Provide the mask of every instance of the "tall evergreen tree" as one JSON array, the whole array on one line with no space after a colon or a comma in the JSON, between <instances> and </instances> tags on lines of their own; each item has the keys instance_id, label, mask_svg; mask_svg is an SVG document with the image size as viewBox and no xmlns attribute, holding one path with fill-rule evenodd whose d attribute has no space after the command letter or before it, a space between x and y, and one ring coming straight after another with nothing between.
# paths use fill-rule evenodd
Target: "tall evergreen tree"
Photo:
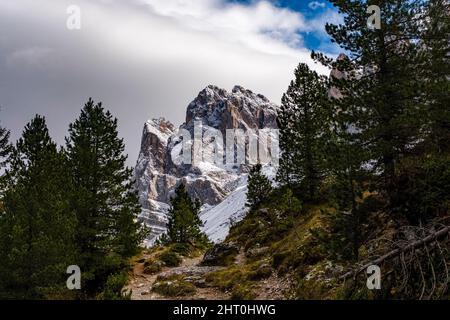
<instances>
[{"instance_id":1,"label":"tall evergreen tree","mask_svg":"<svg viewBox=\"0 0 450 320\"><path fill-rule=\"evenodd\" d=\"M203 224L199 217L199 213L201 205L198 200L193 201L187 192L184 184L180 184L175 191L175 195L171 200L171 206L169 210L168 232L169 242L176 243L187 243L204 242L206 239L205 235L201 232L200 228Z\"/></svg>"},{"instance_id":2,"label":"tall evergreen tree","mask_svg":"<svg viewBox=\"0 0 450 320\"><path fill-rule=\"evenodd\" d=\"M328 128L327 127L329 114L327 100L326 80L315 72L310 70L306 64L301 63L295 71L295 79L291 83L287 91L283 96L281 109L278 115L278 123L280 130L280 146L282 153L277 179L281 183L290 187L301 186L306 198L312 200L316 198L318 189L325 170L323 151L323 145L326 140Z\"/></svg>"},{"instance_id":3,"label":"tall evergreen tree","mask_svg":"<svg viewBox=\"0 0 450 320\"><path fill-rule=\"evenodd\" d=\"M441 154L450 152L450 0L429 0L427 4L422 18L423 24L421 30L421 34L420 49L417 66L421 70L422 90L423 94L421 99L424 106L422 109L421 118L426 120L424 130L425 136L423 140L427 150Z\"/></svg>"},{"instance_id":4,"label":"tall evergreen tree","mask_svg":"<svg viewBox=\"0 0 450 320\"><path fill-rule=\"evenodd\" d=\"M0 126L0 262L2 258L6 261L7 252L6 251L7 249L4 242L6 237L5 218L4 204L5 180L5 174L4 170L6 164L6 160L9 156L11 149L9 141L9 137L10 133L4 128ZM4 291L5 284L2 278L6 274L7 270L5 265L0 264L0 292Z\"/></svg>"},{"instance_id":5,"label":"tall evergreen tree","mask_svg":"<svg viewBox=\"0 0 450 320\"><path fill-rule=\"evenodd\" d=\"M132 175L132 170L125 165L127 158L124 154L124 141L118 137L117 121L109 111L105 111L101 103L96 104L90 98L81 112L80 117L69 127L69 136L66 140L66 148L72 180L75 187L71 199L72 208L76 213L78 222L76 240L80 255L80 265L85 283L83 289L88 294L93 294L102 290L109 274L116 272L123 264L125 259L136 253L139 245L145 236L145 231L136 220L137 216L140 212L140 207L136 193L133 188Z\"/></svg>"},{"instance_id":6,"label":"tall evergreen tree","mask_svg":"<svg viewBox=\"0 0 450 320\"><path fill-rule=\"evenodd\" d=\"M372 161L371 166L374 173L381 173L382 179L378 189L383 192L390 203L394 203L398 189L396 183L398 161L411 153L411 146L418 140L420 120L417 116L417 98L415 94L418 90L420 74L415 65L418 49L419 24L417 17L423 8L423 0L393 0L374 1L358 0L354 1L342 0L330 0L344 16L344 24L340 25L327 24L326 29L333 41L349 52L351 58L333 62L320 54L313 53L313 57L328 65L349 73L347 78L334 80L334 84L343 96L338 105L343 120L348 127L360 133L361 144L368 150L366 162ZM366 11L369 5L378 5L381 10L381 28L373 30L367 26L369 15Z\"/></svg>"},{"instance_id":7,"label":"tall evergreen tree","mask_svg":"<svg viewBox=\"0 0 450 320\"><path fill-rule=\"evenodd\" d=\"M42 298L49 294L53 294L65 289L67 267L73 264L74 250L74 243L75 215L71 212L68 201L68 191L70 187L64 154L57 150L57 146L51 139L44 118L37 115L26 127L21 137L18 141L11 157L11 165L6 174L8 186L4 199L4 211L0 218L0 284L0 297L3 293L5 298Z\"/></svg>"},{"instance_id":8,"label":"tall evergreen tree","mask_svg":"<svg viewBox=\"0 0 450 320\"><path fill-rule=\"evenodd\" d=\"M257 164L251 168L248 179L247 205L249 207L254 209L258 207L264 200L267 200L272 190L272 185L270 181L262 172L262 164Z\"/></svg>"}]
</instances>

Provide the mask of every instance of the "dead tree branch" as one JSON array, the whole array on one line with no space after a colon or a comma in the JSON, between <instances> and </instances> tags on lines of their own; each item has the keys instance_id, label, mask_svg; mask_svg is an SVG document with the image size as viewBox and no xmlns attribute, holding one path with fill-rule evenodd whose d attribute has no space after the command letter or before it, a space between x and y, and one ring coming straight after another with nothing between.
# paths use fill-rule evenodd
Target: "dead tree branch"
<instances>
[{"instance_id":1,"label":"dead tree branch","mask_svg":"<svg viewBox=\"0 0 450 320\"><path fill-rule=\"evenodd\" d=\"M339 278L344 280L348 278L353 276L355 278L369 267L373 265L380 265L384 262L391 259L395 258L407 252L413 252L418 249L423 247L433 242L436 242L444 238L450 234L450 226L447 226L427 236L422 239L414 241L402 247L397 248L374 260L369 262L358 269L356 271L354 270L348 272Z\"/></svg>"}]
</instances>

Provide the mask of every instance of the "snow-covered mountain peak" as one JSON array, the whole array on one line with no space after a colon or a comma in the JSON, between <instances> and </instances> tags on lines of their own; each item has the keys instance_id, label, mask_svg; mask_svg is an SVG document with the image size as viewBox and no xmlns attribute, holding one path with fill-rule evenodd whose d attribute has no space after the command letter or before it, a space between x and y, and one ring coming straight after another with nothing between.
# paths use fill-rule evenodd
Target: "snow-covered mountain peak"
<instances>
[{"instance_id":1,"label":"snow-covered mountain peak","mask_svg":"<svg viewBox=\"0 0 450 320\"><path fill-rule=\"evenodd\" d=\"M187 107L186 120L178 129L168 121L163 118L148 120L144 127L141 148L135 172L135 177L143 210L141 218L154 231L147 244L152 243L157 236L164 232L167 219L167 210L175 188L180 183L184 183L191 196L199 199L205 206L201 216L205 222L205 230L213 241L221 241L228 232L230 221L242 218L246 211L245 204L246 176L250 166L246 164L232 165L216 163L203 154L198 160L181 164L177 161L182 150L185 137L181 138L179 132L190 134L193 138L196 126L200 121L203 134L212 128L222 131L239 129L253 136L259 129L277 129L276 119L278 107L262 95L254 93L240 86L236 86L229 92L216 86L210 85L201 91ZM205 138L200 149L207 150L212 142ZM195 154L195 147L193 143L190 150Z\"/></svg>"}]
</instances>

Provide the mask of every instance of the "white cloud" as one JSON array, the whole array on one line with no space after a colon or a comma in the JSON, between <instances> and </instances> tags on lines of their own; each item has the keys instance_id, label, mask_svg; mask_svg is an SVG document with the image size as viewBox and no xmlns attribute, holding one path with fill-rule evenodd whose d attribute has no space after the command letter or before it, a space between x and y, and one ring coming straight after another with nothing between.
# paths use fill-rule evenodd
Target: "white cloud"
<instances>
[{"instance_id":1,"label":"white cloud","mask_svg":"<svg viewBox=\"0 0 450 320\"><path fill-rule=\"evenodd\" d=\"M329 9L328 9L315 19L310 21L309 24L310 29L318 36L324 38L330 36L326 33L325 26L328 23L337 25L343 23L343 17L337 12L333 10Z\"/></svg>"},{"instance_id":2,"label":"white cloud","mask_svg":"<svg viewBox=\"0 0 450 320\"><path fill-rule=\"evenodd\" d=\"M325 8L326 4L323 2L315 1L313 1L309 3L308 6L310 9L315 10L318 8Z\"/></svg>"},{"instance_id":3,"label":"white cloud","mask_svg":"<svg viewBox=\"0 0 450 320\"><path fill-rule=\"evenodd\" d=\"M211 49L218 45L233 46L233 50L239 51L247 50L249 54L281 55L286 58L294 58L299 61L308 62L312 68L322 72L327 72L312 64L309 58L309 50L304 48L300 32L317 32L317 23L313 20L307 22L302 14L285 9L276 7L268 1L256 1L249 5L227 3L221 0L141 0L137 2L147 4L150 10L150 15L134 15L132 23L125 26L120 24L120 30L112 25L110 35L118 33L123 36L115 39L119 42L120 38L140 43L150 35L154 39L158 39L159 43L158 48L161 44L169 50L173 48L177 49L177 55L184 51L177 46L182 41L186 51L190 47L202 47ZM247 59L244 52L241 52L242 62ZM155 47L153 46L148 48L154 53Z\"/></svg>"},{"instance_id":4,"label":"white cloud","mask_svg":"<svg viewBox=\"0 0 450 320\"><path fill-rule=\"evenodd\" d=\"M264 95L278 104L293 75L293 71L299 62L305 62L320 73L328 73L327 69L311 61L310 52L304 45L300 32L314 32L321 36L324 22L320 17L314 20L306 20L302 14L277 7L267 1L253 1L250 5L228 4L221 0L0 0L0 30L8 30L0 40L0 56L8 56L8 68L3 69L0 58L0 73L3 77L15 80L3 83L0 87L1 102L8 108L0 115L8 121L15 121L13 131L20 132L22 125L37 112L47 115L55 136L62 142L69 122L78 114L79 109L89 96L102 101L119 119L121 133L124 137L133 163L139 147L141 128L146 118L164 116L178 124L183 121L186 106L206 84L215 84L228 90L237 83ZM67 6L77 4L81 9L82 30L70 31L66 29ZM32 68L37 65L45 68Z\"/></svg>"},{"instance_id":5,"label":"white cloud","mask_svg":"<svg viewBox=\"0 0 450 320\"><path fill-rule=\"evenodd\" d=\"M217 35L223 36L225 40L246 40L241 43L246 43L252 48L270 52L272 51L269 45L262 47L253 41L247 43L252 37L263 38L270 36L281 41L291 43L299 43L300 38L297 32L309 29L304 18L301 14L284 9L277 8L266 1L262 1L256 2L250 5L235 4L226 4L221 1L189 0L185 1L169 0L146 0L156 14L174 18L185 26L189 28L207 32L213 32Z\"/></svg>"},{"instance_id":6,"label":"white cloud","mask_svg":"<svg viewBox=\"0 0 450 320\"><path fill-rule=\"evenodd\" d=\"M14 51L6 57L6 65L10 67L21 67L25 66L32 67L44 67L44 65L50 62L50 57L54 50L50 48L40 47L29 47L31 48L26 48Z\"/></svg>"}]
</instances>

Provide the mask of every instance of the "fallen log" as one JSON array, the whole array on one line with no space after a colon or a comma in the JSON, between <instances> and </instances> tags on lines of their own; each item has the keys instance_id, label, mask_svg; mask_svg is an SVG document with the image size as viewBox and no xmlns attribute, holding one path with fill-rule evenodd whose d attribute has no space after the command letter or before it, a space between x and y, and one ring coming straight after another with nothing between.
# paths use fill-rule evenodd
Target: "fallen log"
<instances>
[{"instance_id":1,"label":"fallen log","mask_svg":"<svg viewBox=\"0 0 450 320\"><path fill-rule=\"evenodd\" d=\"M401 248L398 248L391 251L375 260L372 261L366 264L355 271L350 271L339 278L344 280L352 276L355 278L361 273L368 269L371 265L380 265L387 260L389 260L409 251L413 251L434 241L440 240L446 236L450 233L450 225L444 228L427 236L424 238L413 242Z\"/></svg>"}]
</instances>

